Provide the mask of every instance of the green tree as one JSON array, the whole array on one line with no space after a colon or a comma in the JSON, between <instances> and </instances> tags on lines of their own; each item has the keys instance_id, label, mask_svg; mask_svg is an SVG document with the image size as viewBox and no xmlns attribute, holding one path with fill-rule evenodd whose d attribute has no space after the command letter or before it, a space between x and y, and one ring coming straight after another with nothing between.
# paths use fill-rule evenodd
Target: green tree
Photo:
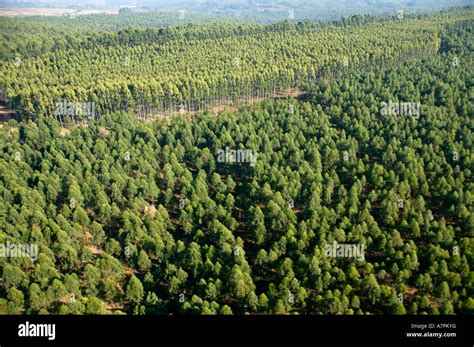
<instances>
[{"instance_id":1,"label":"green tree","mask_svg":"<svg viewBox=\"0 0 474 347\"><path fill-rule=\"evenodd\" d=\"M144 294L144 290L142 284L138 278L136 276L132 275L127 286L126 291L126 299L133 303L138 304L141 302Z\"/></svg>"}]
</instances>

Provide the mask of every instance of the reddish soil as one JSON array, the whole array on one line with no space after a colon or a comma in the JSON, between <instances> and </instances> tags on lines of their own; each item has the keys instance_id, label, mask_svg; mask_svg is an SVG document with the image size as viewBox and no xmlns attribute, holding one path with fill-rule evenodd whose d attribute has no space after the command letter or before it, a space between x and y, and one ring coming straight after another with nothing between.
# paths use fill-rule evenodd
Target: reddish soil
<instances>
[{"instance_id":1,"label":"reddish soil","mask_svg":"<svg viewBox=\"0 0 474 347\"><path fill-rule=\"evenodd\" d=\"M16 119L16 113L7 106L3 100L0 100L0 122L7 122L12 119Z\"/></svg>"}]
</instances>

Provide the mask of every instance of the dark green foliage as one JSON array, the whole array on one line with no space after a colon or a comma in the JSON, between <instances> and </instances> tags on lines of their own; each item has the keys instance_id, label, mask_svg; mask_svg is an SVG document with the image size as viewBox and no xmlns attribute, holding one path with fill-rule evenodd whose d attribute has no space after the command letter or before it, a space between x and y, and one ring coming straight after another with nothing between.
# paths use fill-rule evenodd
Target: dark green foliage
<instances>
[{"instance_id":1,"label":"dark green foliage","mask_svg":"<svg viewBox=\"0 0 474 347\"><path fill-rule=\"evenodd\" d=\"M462 28L450 23L465 12L422 18L411 23L423 33L405 45L425 45L426 34L433 40L428 44L441 49L426 57L406 55L403 59L386 59L383 63L347 69L326 79L301 79L307 90L307 100L286 99L266 100L221 113L217 118L203 111L191 117L176 115L170 122L160 119L150 122L139 121L132 112L115 112L105 107L101 119L65 130L50 114L37 114L36 121L5 122L0 129L0 226L0 243L34 243L40 247L37 259L0 257L0 313L106 314L111 312L137 314L197 313L202 314L449 314L474 312L472 263L474 221L472 172L473 158L472 42L472 18ZM35 80L32 94L27 87L27 70L9 76L13 98L23 92L27 102L39 102L31 107L42 109L38 95L50 95L49 78ZM388 101L420 102L421 117L381 115L380 104ZM333 242L366 245L364 259L327 257L325 247ZM257 150L256 162L218 162L218 151L227 148ZM413 32L396 24L382 24L372 20L366 26L382 40ZM299 30L292 28L291 34L271 32L267 35L294 42ZM71 77L80 65L92 66L77 54L61 60L74 59ZM103 87L105 105L115 95L114 82ZM53 77L54 64L46 63L57 52L38 57L38 65L46 64ZM294 72L304 64L297 61L285 66ZM371 46L368 42L358 52L362 58ZM177 81L183 77L180 65L173 78ZM117 51L133 49L117 43ZM239 40L231 33L228 44ZM150 49L139 44L134 49Z\"/></svg>"}]
</instances>

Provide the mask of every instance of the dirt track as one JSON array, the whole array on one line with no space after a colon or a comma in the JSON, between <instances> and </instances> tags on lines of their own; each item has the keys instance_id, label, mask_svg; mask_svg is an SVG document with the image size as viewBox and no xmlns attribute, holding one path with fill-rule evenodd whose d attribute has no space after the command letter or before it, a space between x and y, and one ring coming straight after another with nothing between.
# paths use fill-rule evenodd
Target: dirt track
<instances>
[{"instance_id":1,"label":"dirt track","mask_svg":"<svg viewBox=\"0 0 474 347\"><path fill-rule=\"evenodd\" d=\"M12 110L8 108L4 102L0 100L0 122L6 122L12 119L16 119L16 113Z\"/></svg>"}]
</instances>

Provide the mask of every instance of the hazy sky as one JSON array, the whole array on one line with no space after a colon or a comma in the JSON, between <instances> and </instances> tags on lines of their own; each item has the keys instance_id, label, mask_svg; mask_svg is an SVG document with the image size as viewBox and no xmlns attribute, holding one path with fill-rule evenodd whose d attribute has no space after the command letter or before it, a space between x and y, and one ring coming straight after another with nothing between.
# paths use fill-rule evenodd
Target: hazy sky
<instances>
[{"instance_id":1,"label":"hazy sky","mask_svg":"<svg viewBox=\"0 0 474 347\"><path fill-rule=\"evenodd\" d=\"M296 20L300 19L318 17L323 18L327 17L332 18L360 13L369 13L373 14L393 11L395 9L402 9L408 12L423 11L421 12L437 11L451 7L474 5L474 0L0 0L0 7L6 8L11 7L61 7L90 8L105 8L134 5L147 7L154 10L165 11L176 11L180 9L185 9L189 11L212 14L217 12L229 15L260 15L263 9L268 12L282 10L299 9L302 11L294 16Z\"/></svg>"},{"instance_id":2,"label":"hazy sky","mask_svg":"<svg viewBox=\"0 0 474 347\"><path fill-rule=\"evenodd\" d=\"M177 5L177 3L193 5L214 4L228 5L233 4L239 4L246 5L254 3L262 3L267 4L278 3L282 3L298 5L304 4L309 5L316 5L329 4L350 6L352 2L353 5L366 4L371 6L384 5L403 5L407 6L414 5L454 5L454 6L474 4L474 0L0 0L0 7L7 4L18 4L43 5L48 4L63 5L72 5L92 3L103 3L110 6L124 4L143 4L161 6Z\"/></svg>"}]
</instances>

